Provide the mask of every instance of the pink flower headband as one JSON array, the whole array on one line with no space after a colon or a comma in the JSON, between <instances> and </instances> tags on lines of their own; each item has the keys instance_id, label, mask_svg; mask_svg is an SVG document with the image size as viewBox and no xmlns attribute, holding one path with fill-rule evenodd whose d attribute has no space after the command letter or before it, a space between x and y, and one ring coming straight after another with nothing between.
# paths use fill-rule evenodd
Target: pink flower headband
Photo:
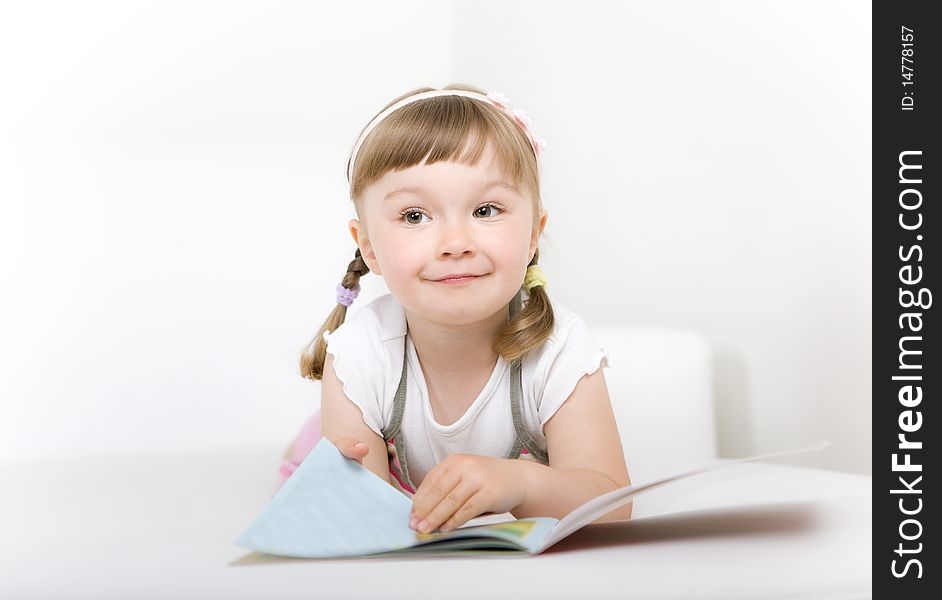
<instances>
[{"instance_id":1,"label":"pink flower headband","mask_svg":"<svg viewBox=\"0 0 942 600\"><path fill-rule=\"evenodd\" d=\"M545 140L530 128L531 120L522 109L510 109L508 97L498 91L492 91L485 95L480 93L461 90L433 90L416 94L403 99L390 106L374 118L362 133L355 144L349 163L347 175L348 182L352 181L352 176L358 151L368 135L383 119L396 110L414 102L428 98L443 96L463 96L486 102L498 108L510 117L525 131L534 151L537 161L538 169L540 164L539 155L546 146Z\"/></svg>"}]
</instances>

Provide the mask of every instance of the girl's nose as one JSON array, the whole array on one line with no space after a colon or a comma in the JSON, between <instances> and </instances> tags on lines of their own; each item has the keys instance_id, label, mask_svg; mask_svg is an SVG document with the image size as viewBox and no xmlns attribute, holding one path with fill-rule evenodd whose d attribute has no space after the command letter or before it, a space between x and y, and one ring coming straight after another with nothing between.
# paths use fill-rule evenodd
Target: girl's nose
<instances>
[{"instance_id":1,"label":"girl's nose","mask_svg":"<svg viewBox=\"0 0 942 600\"><path fill-rule=\"evenodd\" d=\"M475 251L476 245L475 239L470 227L462 222L444 227L440 243L440 253L456 256Z\"/></svg>"}]
</instances>

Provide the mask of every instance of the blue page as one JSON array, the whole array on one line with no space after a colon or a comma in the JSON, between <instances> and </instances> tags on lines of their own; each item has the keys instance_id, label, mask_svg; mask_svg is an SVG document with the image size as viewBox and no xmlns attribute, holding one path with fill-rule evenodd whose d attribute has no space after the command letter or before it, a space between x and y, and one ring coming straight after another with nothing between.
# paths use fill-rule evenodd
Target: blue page
<instances>
[{"instance_id":1,"label":"blue page","mask_svg":"<svg viewBox=\"0 0 942 600\"><path fill-rule=\"evenodd\" d=\"M240 546L269 554L307 558L351 556L394 550L414 545L417 540L416 532L408 526L412 501L354 460L344 457L328 439L322 438L255 520L236 542Z\"/></svg>"}]
</instances>

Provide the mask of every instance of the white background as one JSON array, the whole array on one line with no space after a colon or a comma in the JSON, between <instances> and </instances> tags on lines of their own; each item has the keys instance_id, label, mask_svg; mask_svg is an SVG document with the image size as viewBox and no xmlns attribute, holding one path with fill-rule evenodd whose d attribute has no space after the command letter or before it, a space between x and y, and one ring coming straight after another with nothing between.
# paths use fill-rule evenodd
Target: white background
<instances>
[{"instance_id":1,"label":"white background","mask_svg":"<svg viewBox=\"0 0 942 600\"><path fill-rule=\"evenodd\" d=\"M317 403L316 385L298 375L297 354L335 305L334 290L356 248L345 226L352 212L343 171L358 130L387 102L414 87L462 82L505 93L547 141L543 195L549 218L540 261L554 295L593 325L653 325L695 330L715 348L720 455L741 456L830 438L832 450L793 462L867 474L871 473L871 12L869 2L403 2L261 2L5 3L0 10L0 273L0 462L59 455L146 451L172 444L183 450L291 437ZM364 277L359 304L387 291L379 276Z\"/></svg>"}]
</instances>

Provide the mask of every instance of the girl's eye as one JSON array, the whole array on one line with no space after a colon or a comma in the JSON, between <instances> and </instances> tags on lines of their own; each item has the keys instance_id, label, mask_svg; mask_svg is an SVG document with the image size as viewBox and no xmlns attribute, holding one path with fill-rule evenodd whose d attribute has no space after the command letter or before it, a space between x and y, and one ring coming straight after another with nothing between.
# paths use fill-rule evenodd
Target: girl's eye
<instances>
[{"instance_id":1,"label":"girl's eye","mask_svg":"<svg viewBox=\"0 0 942 600\"><path fill-rule=\"evenodd\" d=\"M503 212L504 212L502 208L492 203L488 203L481 206L476 209L476 214L483 209L493 208L497 211L494 216Z\"/></svg>"},{"instance_id":2,"label":"girl's eye","mask_svg":"<svg viewBox=\"0 0 942 600\"><path fill-rule=\"evenodd\" d=\"M425 214L420 210L416 208L409 208L400 212L401 220L405 220L409 224L419 224L409 219L410 216L419 215L419 222L421 222L421 216Z\"/></svg>"},{"instance_id":3,"label":"girl's eye","mask_svg":"<svg viewBox=\"0 0 942 600\"><path fill-rule=\"evenodd\" d=\"M414 207L405 209L400 212L401 220L405 220L409 224L421 224L421 216L426 214L420 209ZM480 215L482 210L493 209L498 212L494 215L504 212L504 209L497 205L492 203L488 203L478 207L475 211L475 215ZM410 217L414 217L419 214L418 221L411 220ZM486 214L481 216L487 218Z\"/></svg>"}]
</instances>

